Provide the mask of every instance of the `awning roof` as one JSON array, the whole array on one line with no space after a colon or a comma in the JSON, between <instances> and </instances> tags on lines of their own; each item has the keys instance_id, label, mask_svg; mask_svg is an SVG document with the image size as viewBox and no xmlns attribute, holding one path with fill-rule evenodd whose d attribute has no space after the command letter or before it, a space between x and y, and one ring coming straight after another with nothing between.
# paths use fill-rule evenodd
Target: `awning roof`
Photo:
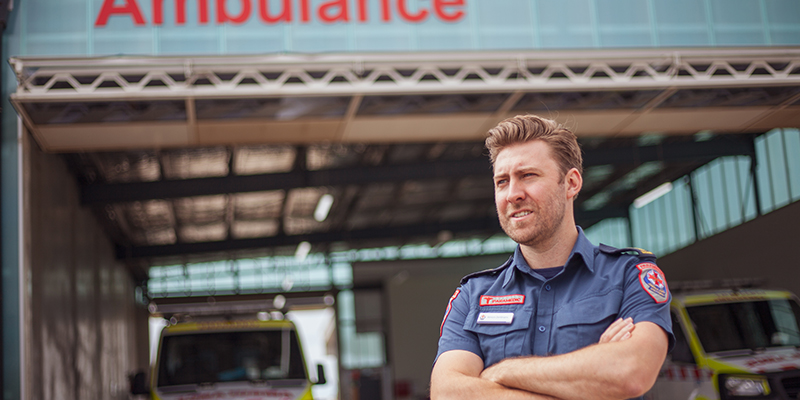
<instances>
[{"instance_id":1,"label":"awning roof","mask_svg":"<svg viewBox=\"0 0 800 400\"><path fill-rule=\"evenodd\" d=\"M11 100L44 151L65 153L82 184L82 202L97 209L119 247L119 257L159 264L198 257L225 258L242 254L287 252L303 240L322 248L399 244L453 237L486 237L500 232L494 213L490 168L481 143L485 131L503 118L525 112L555 117L572 126L581 138L586 160L586 180L578 205L578 221L586 227L606 217L625 216L633 199L665 181L674 180L718 156L752 154L751 135L777 127L800 126L800 50L792 48L412 54L280 55L256 57L125 57L72 59L12 58L20 84ZM320 223L312 218L314 209L322 194L332 194L335 200L329 218Z\"/></svg>"},{"instance_id":2,"label":"awning roof","mask_svg":"<svg viewBox=\"0 0 800 400\"><path fill-rule=\"evenodd\" d=\"M690 134L703 130L728 133L765 131L777 126L800 126L800 48L735 49L702 49L541 52L288 55L236 57L123 57L68 59L46 58L13 58L11 62L21 83L11 99L44 150L57 152L275 143L314 143L322 141L356 143L480 140L487 129L506 116L529 112L558 115L574 123L580 136L639 135L643 132Z\"/></svg>"}]
</instances>

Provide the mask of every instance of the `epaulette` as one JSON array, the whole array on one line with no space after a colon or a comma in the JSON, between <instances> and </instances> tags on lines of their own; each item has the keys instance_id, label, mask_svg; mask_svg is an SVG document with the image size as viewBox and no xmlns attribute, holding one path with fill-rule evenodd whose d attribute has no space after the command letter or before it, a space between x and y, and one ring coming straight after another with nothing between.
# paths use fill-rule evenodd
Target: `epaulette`
<instances>
[{"instance_id":1,"label":"epaulette","mask_svg":"<svg viewBox=\"0 0 800 400\"><path fill-rule=\"evenodd\" d=\"M634 255L640 258L645 259L656 259L656 256L652 252L639 248L617 248L603 244L600 244L598 247L601 252L612 255Z\"/></svg>"},{"instance_id":2,"label":"epaulette","mask_svg":"<svg viewBox=\"0 0 800 400\"><path fill-rule=\"evenodd\" d=\"M462 285L472 278L477 276L488 275L495 275L499 273L504 269L510 266L513 260L513 255L505 263L500 266L496 268L483 270L469 274L465 276L461 279L460 284Z\"/></svg>"}]
</instances>

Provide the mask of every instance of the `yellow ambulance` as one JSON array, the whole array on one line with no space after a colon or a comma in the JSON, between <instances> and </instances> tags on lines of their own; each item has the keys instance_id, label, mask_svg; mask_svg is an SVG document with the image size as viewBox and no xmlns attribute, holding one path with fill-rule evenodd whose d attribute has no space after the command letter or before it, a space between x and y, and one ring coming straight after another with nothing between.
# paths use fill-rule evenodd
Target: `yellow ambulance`
<instances>
[{"instance_id":1,"label":"yellow ambulance","mask_svg":"<svg viewBox=\"0 0 800 400\"><path fill-rule=\"evenodd\" d=\"M655 385L645 397L650 400L737 399L800 399L800 308L797 297L789 292L776 290L736 289L695 290L673 291L671 314L676 343L672 353L667 357Z\"/></svg>"},{"instance_id":2,"label":"yellow ambulance","mask_svg":"<svg viewBox=\"0 0 800 400\"><path fill-rule=\"evenodd\" d=\"M138 383L133 382L133 394L146 394L154 400L200 400L215 399L238 400L312 400L312 384L325 384L324 373L320 364L317 368L317 380L312 383L308 375L299 337L295 325L287 319L195 319L178 323L174 317L171 323L162 329L156 360L150 374L149 385L141 376Z\"/></svg>"}]
</instances>

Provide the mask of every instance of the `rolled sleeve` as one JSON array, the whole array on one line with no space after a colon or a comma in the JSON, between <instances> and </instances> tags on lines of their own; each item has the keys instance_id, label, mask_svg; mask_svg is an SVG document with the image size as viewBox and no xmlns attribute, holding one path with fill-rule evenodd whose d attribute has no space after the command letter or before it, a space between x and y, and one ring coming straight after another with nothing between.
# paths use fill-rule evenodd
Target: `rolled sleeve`
<instances>
[{"instance_id":1,"label":"rolled sleeve","mask_svg":"<svg viewBox=\"0 0 800 400\"><path fill-rule=\"evenodd\" d=\"M438 342L438 349L434 364L441 354L453 350L463 350L471 352L477 355L483 359L479 341L475 334L464 329L466 318L469 312L468 295L464 287L459 287L451 298L448 304L441 326L441 335Z\"/></svg>"},{"instance_id":2,"label":"rolled sleeve","mask_svg":"<svg viewBox=\"0 0 800 400\"><path fill-rule=\"evenodd\" d=\"M635 324L644 321L651 322L659 326L667 333L669 344L669 351L672 350L675 341L672 329L672 324L670 316L670 308L671 294L668 289L665 281L664 285L666 289L666 298L665 300L648 292L641 280L641 275L648 272L640 270L637 266L642 262L632 262L627 266L623 299L622 305L619 316L623 318L632 317ZM664 279L663 272L653 263L647 263L653 266Z\"/></svg>"}]
</instances>

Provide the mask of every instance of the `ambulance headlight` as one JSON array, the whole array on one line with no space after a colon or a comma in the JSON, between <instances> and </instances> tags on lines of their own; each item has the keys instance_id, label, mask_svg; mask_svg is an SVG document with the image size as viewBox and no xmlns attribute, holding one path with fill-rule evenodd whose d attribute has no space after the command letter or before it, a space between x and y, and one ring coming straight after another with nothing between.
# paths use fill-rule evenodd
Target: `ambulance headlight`
<instances>
[{"instance_id":1,"label":"ambulance headlight","mask_svg":"<svg viewBox=\"0 0 800 400\"><path fill-rule=\"evenodd\" d=\"M753 375L726 375L728 376L722 375L721 378L720 387L723 387L729 398L730 397L752 397L765 396L770 393L769 383L765 377Z\"/></svg>"}]
</instances>

